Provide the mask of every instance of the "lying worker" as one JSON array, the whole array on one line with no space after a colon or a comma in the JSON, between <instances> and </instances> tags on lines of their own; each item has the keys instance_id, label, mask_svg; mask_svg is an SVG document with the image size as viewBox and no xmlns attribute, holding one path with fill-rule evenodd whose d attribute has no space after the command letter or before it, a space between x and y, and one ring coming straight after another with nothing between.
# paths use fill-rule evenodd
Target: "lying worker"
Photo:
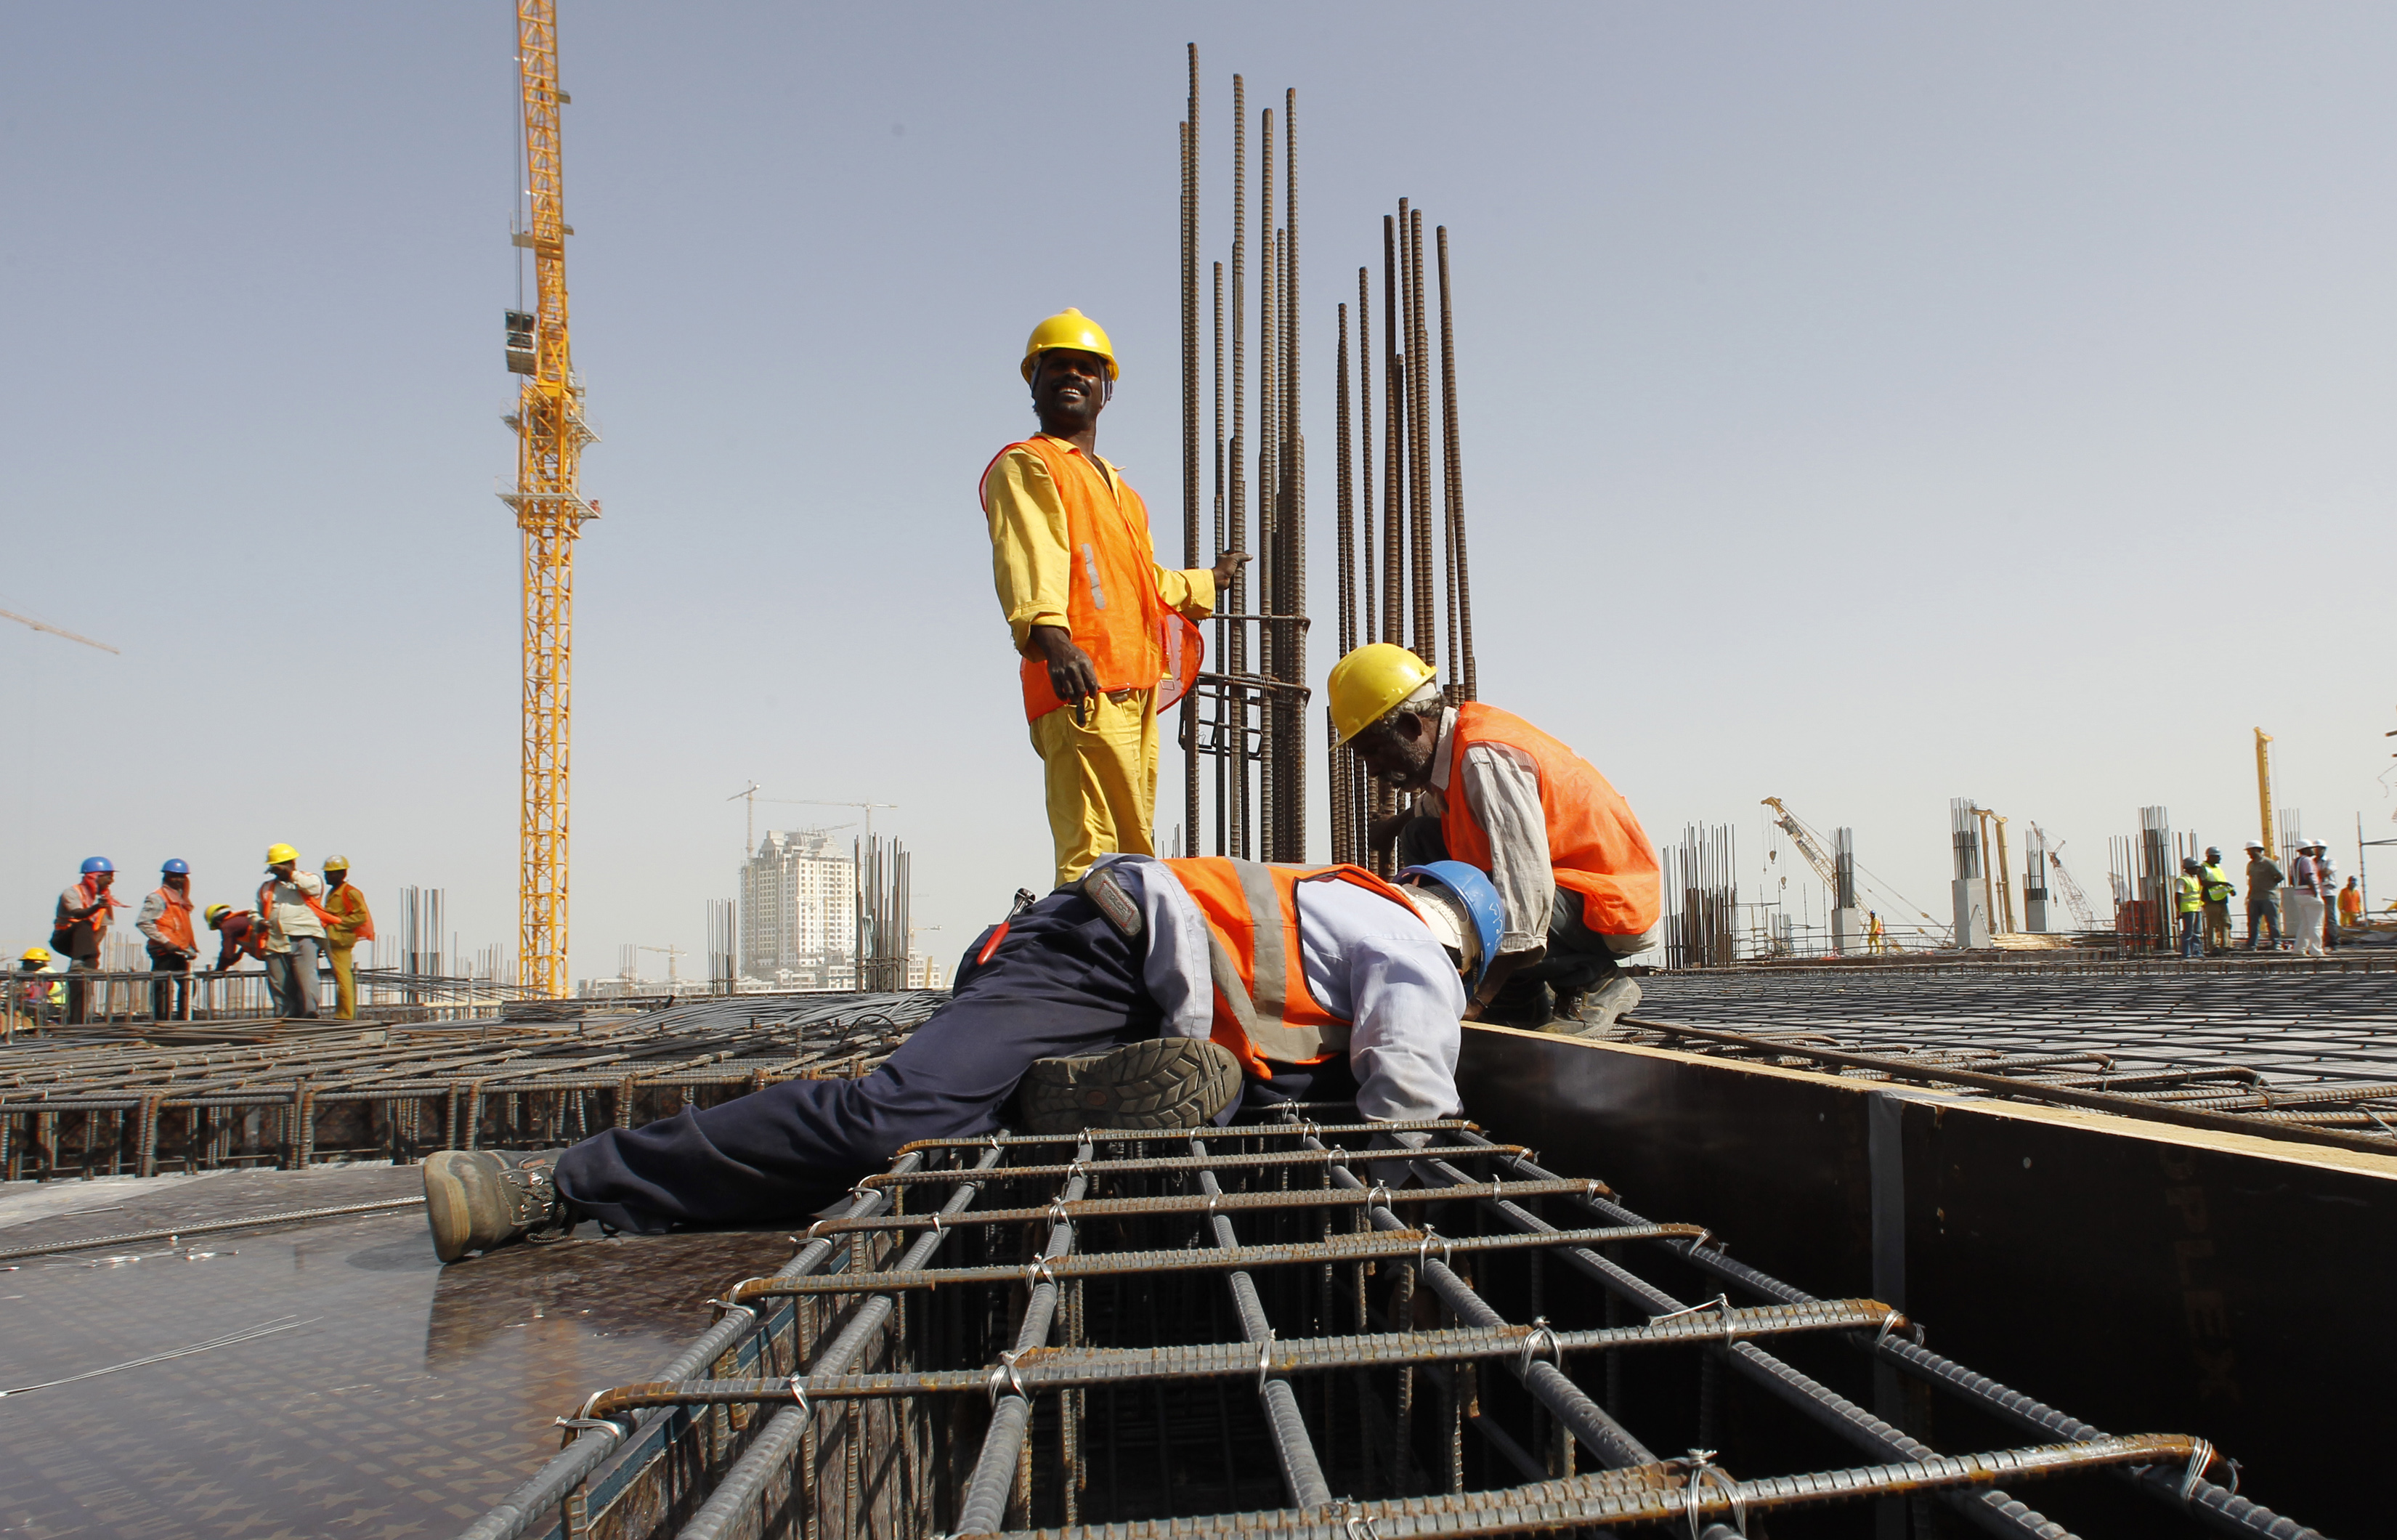
<instances>
[{"instance_id":1,"label":"lying worker","mask_svg":"<svg viewBox=\"0 0 2397 1540\"><path fill-rule=\"evenodd\" d=\"M1103 852L1151 853L1158 757L1158 687L1167 673L1168 631L1209 616L1218 592L1249 558L1228 552L1209 569L1170 569L1158 565L1144 501L1095 450L1095 429L1119 370L1108 337L1096 323L1071 308L1038 324L1020 365L1039 425L1038 435L1004 448L984 471L980 492L992 542L995 585L1018 653L1024 708L1034 747L1044 763L1045 797L1060 886L1080 877Z\"/></svg>"},{"instance_id":2,"label":"lying worker","mask_svg":"<svg viewBox=\"0 0 2397 1540\"><path fill-rule=\"evenodd\" d=\"M206 923L220 936L220 952L210 971L221 973L237 966L246 957L264 962L265 929L249 910L233 910L230 905L220 903L208 906L205 912Z\"/></svg>"},{"instance_id":3,"label":"lying worker","mask_svg":"<svg viewBox=\"0 0 2397 1540\"><path fill-rule=\"evenodd\" d=\"M1453 1115L1461 1107L1453 1078L1467 987L1497 940L1498 897L1480 873L1455 862L1408 871L1397 888L1357 867L1272 866L1223 859L1115 856L979 937L959 967L952 998L872 1074L854 1079L797 1079L636 1129L614 1129L561 1152L443 1151L424 1162L428 1222L444 1262L534 1232L569 1228L583 1217L633 1232L785 1219L822 1209L914 1140L975 1138L998 1127L1004 1104L1017 1097L1017 1124L1037 1132L1196 1127L1227 1114L1245 1081L1250 1103L1353 1101L1363 1118L1394 1122Z\"/></svg>"},{"instance_id":4,"label":"lying worker","mask_svg":"<svg viewBox=\"0 0 2397 1540\"><path fill-rule=\"evenodd\" d=\"M1370 834L1374 850L1395 849L1404 865L1454 858L1487 872L1503 903L1505 920L1496 956L1483 974L1469 1015L1498 1024L1587 1032L1607 1025L1639 1000L1639 986L1621 972L1620 961L1654 946L1661 898L1658 857L1628 804L1603 776L1565 744L1510 714L1479 703L1446 705L1430 666L1404 648L1384 643L1359 647L1335 663L1327 683L1334 730L1376 776L1403 792L1418 794L1413 807L1375 824Z\"/></svg>"}]
</instances>

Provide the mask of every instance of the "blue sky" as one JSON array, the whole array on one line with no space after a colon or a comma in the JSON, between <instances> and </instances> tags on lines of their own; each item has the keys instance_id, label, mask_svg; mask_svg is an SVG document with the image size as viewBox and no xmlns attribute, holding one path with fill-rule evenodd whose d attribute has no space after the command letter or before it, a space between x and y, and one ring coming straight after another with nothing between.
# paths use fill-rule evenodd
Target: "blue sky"
<instances>
[{"instance_id":1,"label":"blue sky","mask_svg":"<svg viewBox=\"0 0 2397 1540\"><path fill-rule=\"evenodd\" d=\"M584 484L607 507L578 556L573 971L606 973L627 941L703 949L703 902L732 891L747 780L780 797L876 799L916 851L922 945L946 956L1047 868L1047 837L972 488L990 453L1030 425L1013 361L1031 321L1070 302L1111 328L1127 370L1102 433L1178 549L1174 137L1188 40L1205 67L1208 249L1228 255L1230 74L1247 74L1252 107L1300 90L1318 683L1330 652L1333 313L1400 194L1452 229L1482 693L1573 743L1623 787L1662 844L1690 822L1736 822L1752 864L1761 796L1854 827L1863 861L1944 915L1948 797L1969 795L2061 837L2085 887L2103 891L2105 843L2150 802L2226 844L2253 830L2252 727L2276 732L2283 794L2320 833L2391 832L2374 650L2390 549L2396 16L2372 6L655 7L564 2L565 159L576 350L599 430ZM517 735L516 534L494 493L513 473L500 318L517 292L508 226L516 129L510 7L14 7L0 14L1 604L122 648L117 658L7 625L0 655L20 683L0 886L11 949L42 938L53 893L94 850L131 871L186 855L206 898L238 896L270 839L350 854L366 891L441 885L467 948L512 934Z\"/></svg>"}]
</instances>

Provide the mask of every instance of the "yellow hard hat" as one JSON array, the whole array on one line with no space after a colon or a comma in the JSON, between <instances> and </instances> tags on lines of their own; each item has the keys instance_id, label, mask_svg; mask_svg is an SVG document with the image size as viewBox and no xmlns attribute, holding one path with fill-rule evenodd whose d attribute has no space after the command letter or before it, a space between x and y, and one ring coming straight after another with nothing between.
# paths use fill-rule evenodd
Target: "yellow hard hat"
<instances>
[{"instance_id":1,"label":"yellow hard hat","mask_svg":"<svg viewBox=\"0 0 2397 1540\"><path fill-rule=\"evenodd\" d=\"M1027 383L1032 378L1037 355L1051 349L1068 349L1094 354L1106 360L1108 380L1117 380L1119 368L1105 330L1076 309L1069 308L1040 322L1031 333L1020 370Z\"/></svg>"},{"instance_id":2,"label":"yellow hard hat","mask_svg":"<svg viewBox=\"0 0 2397 1540\"><path fill-rule=\"evenodd\" d=\"M207 906L204 912L205 920L212 930L219 928L221 920L231 912L231 905L220 903Z\"/></svg>"},{"instance_id":3,"label":"yellow hard hat","mask_svg":"<svg viewBox=\"0 0 2397 1540\"><path fill-rule=\"evenodd\" d=\"M338 871L347 871L350 864L345 856L328 855L322 860L321 867L325 872Z\"/></svg>"},{"instance_id":4,"label":"yellow hard hat","mask_svg":"<svg viewBox=\"0 0 2397 1540\"><path fill-rule=\"evenodd\" d=\"M27 949L20 957L21 961L47 967L51 960L51 954L45 948L37 945Z\"/></svg>"},{"instance_id":5,"label":"yellow hard hat","mask_svg":"<svg viewBox=\"0 0 2397 1540\"><path fill-rule=\"evenodd\" d=\"M269 866L286 862L298 862L299 852L288 844L277 843L270 846L266 853L265 861Z\"/></svg>"},{"instance_id":6,"label":"yellow hard hat","mask_svg":"<svg viewBox=\"0 0 2397 1540\"><path fill-rule=\"evenodd\" d=\"M1334 731L1340 743L1350 741L1436 676L1436 671L1411 650L1389 643L1371 643L1350 651L1332 667L1326 684Z\"/></svg>"}]
</instances>

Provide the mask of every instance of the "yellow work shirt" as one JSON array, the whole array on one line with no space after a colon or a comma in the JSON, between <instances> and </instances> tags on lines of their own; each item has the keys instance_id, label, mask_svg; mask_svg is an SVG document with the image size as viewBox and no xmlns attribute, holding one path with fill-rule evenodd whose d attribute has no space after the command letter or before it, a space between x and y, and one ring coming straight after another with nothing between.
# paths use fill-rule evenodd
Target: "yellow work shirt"
<instances>
[{"instance_id":1,"label":"yellow work shirt","mask_svg":"<svg viewBox=\"0 0 2397 1540\"><path fill-rule=\"evenodd\" d=\"M1018 448L1002 452L985 474L984 489L992 542L995 584L1017 651L1024 652L1030 628L1049 625L1070 631L1067 603L1071 555L1066 509L1045 464L1030 450ZM1156 566L1152 554L1152 566L1161 603L1197 623L1211 616L1215 597L1212 568L1181 570ZM1119 470L1102 457L1089 456L1112 489L1121 486ZM1067 441L1051 436L1051 442L1076 455L1081 452Z\"/></svg>"}]
</instances>

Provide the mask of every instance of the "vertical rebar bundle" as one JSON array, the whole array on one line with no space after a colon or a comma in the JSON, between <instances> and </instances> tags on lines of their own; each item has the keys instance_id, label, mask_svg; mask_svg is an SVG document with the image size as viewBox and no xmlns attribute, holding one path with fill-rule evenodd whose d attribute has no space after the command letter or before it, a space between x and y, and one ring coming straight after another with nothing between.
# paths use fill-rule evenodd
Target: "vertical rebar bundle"
<instances>
[{"instance_id":1,"label":"vertical rebar bundle","mask_svg":"<svg viewBox=\"0 0 2397 1540\"><path fill-rule=\"evenodd\" d=\"M1833 858L1835 887L1833 900L1836 909L1853 909L1857 907L1854 835L1852 827L1841 826L1834 829Z\"/></svg>"},{"instance_id":2,"label":"vertical rebar bundle","mask_svg":"<svg viewBox=\"0 0 2397 1540\"><path fill-rule=\"evenodd\" d=\"M1206 783L1213 781L1215 853L1286 862L1306 857L1306 471L1301 413L1295 92L1287 90L1281 111L1280 210L1276 219L1275 111L1259 114L1258 228L1253 269L1248 230L1250 129L1243 76L1233 76L1233 226L1228 316L1220 263L1213 266L1215 334L1215 548L1253 552L1253 563L1215 597L1215 668L1201 673L1182 727L1185 769L1185 848L1195 850ZM1185 369L1185 561L1200 565L1198 508L1200 477L1198 349L1200 212L1199 104L1195 45L1190 50L1191 91L1181 136ZM1249 421L1251 342L1254 347L1255 420ZM1253 339L1248 329L1248 296L1252 283L1257 297ZM1223 347L1227 324L1232 343L1227 379ZM1198 769L1202 757L1215 764L1212 778Z\"/></svg>"},{"instance_id":3,"label":"vertical rebar bundle","mask_svg":"<svg viewBox=\"0 0 2397 1540\"><path fill-rule=\"evenodd\" d=\"M710 994L728 997L737 992L736 951L738 905L736 900L708 900L707 923Z\"/></svg>"},{"instance_id":4,"label":"vertical rebar bundle","mask_svg":"<svg viewBox=\"0 0 2397 1540\"><path fill-rule=\"evenodd\" d=\"M856 880L856 987L864 993L905 989L910 950L910 856L899 841L877 837L855 841Z\"/></svg>"},{"instance_id":5,"label":"vertical rebar bundle","mask_svg":"<svg viewBox=\"0 0 2397 1540\"><path fill-rule=\"evenodd\" d=\"M1736 832L1730 825L1687 825L1679 846L1661 850L1661 883L1665 906L1666 967L1672 969L1715 966L1734 961L1738 952Z\"/></svg>"}]
</instances>

